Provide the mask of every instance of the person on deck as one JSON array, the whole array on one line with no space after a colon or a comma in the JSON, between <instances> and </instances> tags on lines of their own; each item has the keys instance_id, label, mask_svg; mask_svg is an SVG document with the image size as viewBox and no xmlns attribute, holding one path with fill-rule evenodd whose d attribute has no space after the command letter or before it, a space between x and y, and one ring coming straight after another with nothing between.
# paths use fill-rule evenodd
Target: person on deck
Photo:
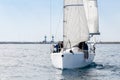
<instances>
[{"instance_id":1,"label":"person on deck","mask_svg":"<svg viewBox=\"0 0 120 80\"><path fill-rule=\"evenodd\" d=\"M57 50L54 52L60 52L63 47L63 41L59 42L53 47Z\"/></svg>"},{"instance_id":2,"label":"person on deck","mask_svg":"<svg viewBox=\"0 0 120 80\"><path fill-rule=\"evenodd\" d=\"M88 45L84 42L80 42L78 46L80 50L82 50L84 53L84 58L87 59L88 59L89 56L88 51Z\"/></svg>"},{"instance_id":3,"label":"person on deck","mask_svg":"<svg viewBox=\"0 0 120 80\"><path fill-rule=\"evenodd\" d=\"M60 52L63 47L63 41L60 41L58 44L58 52Z\"/></svg>"},{"instance_id":4,"label":"person on deck","mask_svg":"<svg viewBox=\"0 0 120 80\"><path fill-rule=\"evenodd\" d=\"M57 49L53 52L58 52L58 49L59 47L57 43L55 46L54 44L54 48Z\"/></svg>"},{"instance_id":5,"label":"person on deck","mask_svg":"<svg viewBox=\"0 0 120 80\"><path fill-rule=\"evenodd\" d=\"M85 42L84 44L84 50L85 56L84 54L85 59L88 59L89 55L88 50L88 46Z\"/></svg>"}]
</instances>

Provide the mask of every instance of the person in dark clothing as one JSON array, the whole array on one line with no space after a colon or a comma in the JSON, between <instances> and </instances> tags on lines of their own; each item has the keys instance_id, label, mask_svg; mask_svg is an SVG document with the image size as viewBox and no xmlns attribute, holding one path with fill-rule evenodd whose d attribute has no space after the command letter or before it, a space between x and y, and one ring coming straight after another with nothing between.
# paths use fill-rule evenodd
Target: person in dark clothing
<instances>
[{"instance_id":1,"label":"person in dark clothing","mask_svg":"<svg viewBox=\"0 0 120 80\"><path fill-rule=\"evenodd\" d=\"M58 44L58 51L60 52L63 47L63 41L60 41Z\"/></svg>"},{"instance_id":2,"label":"person in dark clothing","mask_svg":"<svg viewBox=\"0 0 120 80\"><path fill-rule=\"evenodd\" d=\"M63 41L59 42L57 42L59 43L54 46L56 48L56 52L60 52L63 47Z\"/></svg>"},{"instance_id":3,"label":"person in dark clothing","mask_svg":"<svg viewBox=\"0 0 120 80\"><path fill-rule=\"evenodd\" d=\"M78 44L78 48L82 50L83 48L83 42L81 42Z\"/></svg>"},{"instance_id":4,"label":"person in dark clothing","mask_svg":"<svg viewBox=\"0 0 120 80\"><path fill-rule=\"evenodd\" d=\"M63 48L63 41L61 41L61 48Z\"/></svg>"},{"instance_id":5,"label":"person in dark clothing","mask_svg":"<svg viewBox=\"0 0 120 80\"><path fill-rule=\"evenodd\" d=\"M61 50L61 43L59 41L58 46L58 52L62 51Z\"/></svg>"},{"instance_id":6,"label":"person in dark clothing","mask_svg":"<svg viewBox=\"0 0 120 80\"><path fill-rule=\"evenodd\" d=\"M55 52L58 52L59 50L58 51L59 47L57 43L54 47L56 50Z\"/></svg>"},{"instance_id":7,"label":"person in dark clothing","mask_svg":"<svg viewBox=\"0 0 120 80\"><path fill-rule=\"evenodd\" d=\"M95 53L95 49L96 49L94 44L93 47L93 53Z\"/></svg>"},{"instance_id":8,"label":"person in dark clothing","mask_svg":"<svg viewBox=\"0 0 120 80\"><path fill-rule=\"evenodd\" d=\"M84 44L83 50L88 50L88 46L84 41L83 46Z\"/></svg>"},{"instance_id":9,"label":"person in dark clothing","mask_svg":"<svg viewBox=\"0 0 120 80\"><path fill-rule=\"evenodd\" d=\"M78 46L80 50L81 49L84 53L84 58L87 59L88 59L89 56L88 51L88 45L84 42L80 42Z\"/></svg>"},{"instance_id":10,"label":"person in dark clothing","mask_svg":"<svg viewBox=\"0 0 120 80\"><path fill-rule=\"evenodd\" d=\"M88 46L84 41L84 46L83 51L85 55L84 56L85 59L88 59L89 56L88 51Z\"/></svg>"}]
</instances>

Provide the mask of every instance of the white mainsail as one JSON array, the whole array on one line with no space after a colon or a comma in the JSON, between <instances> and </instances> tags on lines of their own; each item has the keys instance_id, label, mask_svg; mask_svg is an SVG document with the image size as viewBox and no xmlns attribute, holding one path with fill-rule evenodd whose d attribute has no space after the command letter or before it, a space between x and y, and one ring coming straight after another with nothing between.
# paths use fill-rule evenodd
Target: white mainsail
<instances>
[{"instance_id":1,"label":"white mainsail","mask_svg":"<svg viewBox=\"0 0 120 80\"><path fill-rule=\"evenodd\" d=\"M89 30L90 34L95 35L99 34L99 26L98 13L98 9L97 0L83 0L85 7L84 5L86 13L86 14L88 25Z\"/></svg>"},{"instance_id":2,"label":"white mainsail","mask_svg":"<svg viewBox=\"0 0 120 80\"><path fill-rule=\"evenodd\" d=\"M83 0L64 0L64 28L63 26L64 32L63 31L64 39L63 37L64 41L64 48L68 48L72 47L76 45L80 42L87 41L89 38L89 32L87 22L87 20L84 7Z\"/></svg>"}]
</instances>

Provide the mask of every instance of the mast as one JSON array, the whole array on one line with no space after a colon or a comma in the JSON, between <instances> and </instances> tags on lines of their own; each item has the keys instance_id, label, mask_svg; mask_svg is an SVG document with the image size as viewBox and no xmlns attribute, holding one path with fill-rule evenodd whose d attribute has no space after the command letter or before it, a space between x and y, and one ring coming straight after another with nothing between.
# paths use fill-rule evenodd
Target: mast
<instances>
[{"instance_id":1,"label":"mast","mask_svg":"<svg viewBox=\"0 0 120 80\"><path fill-rule=\"evenodd\" d=\"M64 26L65 22L65 16L64 11L65 13L64 9L65 11L64 7L65 9L64 5L65 7L65 0L63 0L63 45L65 44L65 39L64 41L65 34L64 36L65 31L64 33L64 27L65 25ZM65 47L65 46L63 46L63 49L64 51Z\"/></svg>"}]
</instances>

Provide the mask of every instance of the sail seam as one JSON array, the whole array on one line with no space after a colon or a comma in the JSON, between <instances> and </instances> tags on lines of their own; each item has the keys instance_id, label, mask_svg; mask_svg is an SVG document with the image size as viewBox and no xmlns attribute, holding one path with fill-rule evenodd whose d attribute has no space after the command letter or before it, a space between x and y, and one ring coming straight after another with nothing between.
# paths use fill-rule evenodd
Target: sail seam
<instances>
[{"instance_id":1,"label":"sail seam","mask_svg":"<svg viewBox=\"0 0 120 80\"><path fill-rule=\"evenodd\" d=\"M84 6L84 4L68 4L70 5L65 5L64 8L70 6Z\"/></svg>"}]
</instances>

